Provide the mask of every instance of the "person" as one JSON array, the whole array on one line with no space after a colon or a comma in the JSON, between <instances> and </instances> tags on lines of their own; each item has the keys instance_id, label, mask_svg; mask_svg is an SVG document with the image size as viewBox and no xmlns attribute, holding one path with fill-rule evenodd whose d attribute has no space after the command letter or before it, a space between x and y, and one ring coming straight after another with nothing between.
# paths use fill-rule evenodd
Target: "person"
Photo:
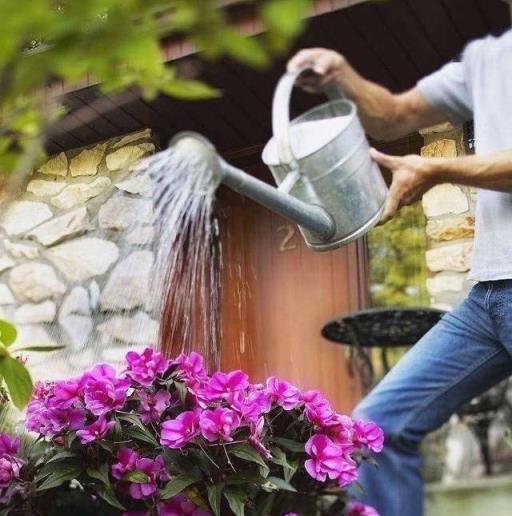
<instances>
[{"instance_id":1,"label":"person","mask_svg":"<svg viewBox=\"0 0 512 516\"><path fill-rule=\"evenodd\" d=\"M372 149L372 159L392 172L392 181L382 219L386 223L402 206L415 202L433 185L449 182L478 188L475 237L470 276L476 283L466 299L448 314L407 353L391 371L355 409L355 417L376 422L386 433L386 446L378 460L379 468L363 465L361 469L361 483L365 491L361 501L375 507L382 516L419 516L423 514L423 486L420 471L421 461L418 447L423 437L446 422L462 405L512 375L512 30L499 37L488 37L471 42L465 49L459 62L452 62L419 81L412 90L395 95L383 87L364 79L343 56L332 50L317 48L300 50L287 64L290 71L308 67L318 74L317 83L339 83L347 97L356 103L360 118L368 134L378 140L392 140L428 126L448 121L456 125L474 119L476 155L448 158L428 158L412 155L401 157L387 155ZM304 85L311 88L311 78Z\"/></svg>"}]
</instances>

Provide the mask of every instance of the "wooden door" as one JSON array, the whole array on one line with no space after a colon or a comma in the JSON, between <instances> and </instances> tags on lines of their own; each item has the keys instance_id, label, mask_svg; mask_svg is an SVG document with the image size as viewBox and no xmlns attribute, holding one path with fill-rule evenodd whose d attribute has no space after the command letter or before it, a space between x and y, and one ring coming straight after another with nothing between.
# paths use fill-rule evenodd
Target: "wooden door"
<instances>
[{"instance_id":1,"label":"wooden door","mask_svg":"<svg viewBox=\"0 0 512 516\"><path fill-rule=\"evenodd\" d=\"M307 248L296 226L257 204L224 188L219 196L223 256L221 322L221 361L223 370L241 368L248 372L253 382L260 382L270 375L275 375L308 389L319 389L331 400L338 410L349 411L360 396L359 384L350 371L344 347L327 341L320 336L321 328L330 318L362 308L366 289L360 244L353 244L335 251L323 253L313 252ZM268 178L266 169L256 165L249 170L253 175Z\"/></svg>"}]
</instances>

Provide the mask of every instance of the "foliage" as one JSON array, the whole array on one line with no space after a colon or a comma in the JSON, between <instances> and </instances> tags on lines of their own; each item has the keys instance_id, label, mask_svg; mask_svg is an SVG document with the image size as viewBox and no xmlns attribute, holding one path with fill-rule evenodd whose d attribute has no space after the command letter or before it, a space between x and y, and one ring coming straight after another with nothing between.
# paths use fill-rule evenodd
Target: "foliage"
<instances>
[{"instance_id":1,"label":"foliage","mask_svg":"<svg viewBox=\"0 0 512 516\"><path fill-rule=\"evenodd\" d=\"M28 402L31 396L33 387L30 375L23 362L20 358L15 355L18 353L32 351L52 351L63 348L60 346L31 346L12 349L11 347L15 342L17 335L16 328L10 323L0 319L0 389L1 383L5 383L10 399L17 408L22 409Z\"/></svg>"},{"instance_id":2,"label":"foliage","mask_svg":"<svg viewBox=\"0 0 512 516\"><path fill-rule=\"evenodd\" d=\"M177 97L195 99L220 94L204 83L179 76L175 67L162 63L160 45L161 38L184 36L201 51L204 58L213 59L225 55L254 67L263 68L269 64L272 55L283 51L300 29L310 4L309 0L220 1L216 0L90 0L83 2L64 0L19 0L14 7L11 0L0 0L0 10L3 14L0 41L0 171L27 171L41 151L40 134L52 131L47 125L62 112L50 103L44 90L55 78L72 83L88 76L96 79L107 92L119 91L134 86L140 87L146 99L150 99L160 92ZM228 4L253 4L267 30L260 38L245 38L230 22L225 10L218 5ZM21 150L25 159L19 160Z\"/></svg>"},{"instance_id":3,"label":"foliage","mask_svg":"<svg viewBox=\"0 0 512 516\"><path fill-rule=\"evenodd\" d=\"M199 354L182 355L172 363L149 348L142 353L128 352L126 370L120 375L103 363L79 377L62 382L39 384L27 411L27 429L39 433L38 439L25 456L21 456L8 436L0 436L0 447L5 442L4 472L0 475L0 496L3 500L3 515L81 514L169 515L173 514L254 516L271 514L330 515L347 514L347 486L356 482L359 462L370 459L369 451L381 451L383 443L383 433L374 423L354 422L348 417L336 413L318 391L303 392L292 385L273 377L264 385L251 385L243 371L206 374ZM349 515L377 516L373 509L354 503L349 506Z\"/></svg>"},{"instance_id":4,"label":"foliage","mask_svg":"<svg viewBox=\"0 0 512 516\"><path fill-rule=\"evenodd\" d=\"M370 279L372 299L372 305L379 307L427 306L430 302L426 287L427 271L425 259L426 247L425 219L420 203L412 206L402 208L398 215L388 223L373 229L369 234L370 270Z\"/></svg>"}]
</instances>

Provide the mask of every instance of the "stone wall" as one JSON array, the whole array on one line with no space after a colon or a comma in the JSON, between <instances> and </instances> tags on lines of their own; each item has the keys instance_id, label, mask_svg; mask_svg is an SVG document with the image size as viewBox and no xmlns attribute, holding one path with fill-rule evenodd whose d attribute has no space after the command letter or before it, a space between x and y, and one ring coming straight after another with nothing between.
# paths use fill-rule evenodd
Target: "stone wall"
<instances>
[{"instance_id":1,"label":"stone wall","mask_svg":"<svg viewBox=\"0 0 512 516\"><path fill-rule=\"evenodd\" d=\"M464 297L472 285L466 278L469 269L474 235L474 208L476 192L472 189L452 184L444 184L435 186L423 196L423 206L427 221L426 229L429 242L426 258L430 276L427 281L427 288L431 296L432 306L448 310ZM420 132L425 138L425 145L421 151L422 156L433 157L453 157L464 155L465 149L462 130L455 128L449 124L443 124Z\"/></svg>"},{"instance_id":2,"label":"stone wall","mask_svg":"<svg viewBox=\"0 0 512 516\"><path fill-rule=\"evenodd\" d=\"M151 188L147 177L129 165L155 150L155 142L149 129L90 146L63 153L51 158L31 175L16 199L4 208L0 218L0 316L14 321L18 327L20 341L25 344L36 345L58 342L66 345L66 351L47 355L33 354L29 357L31 370L36 377L52 378L70 374L71 370L87 367L98 360L118 361L127 345L142 345L155 343L158 325L148 305L150 276L153 263L152 242L153 238Z\"/></svg>"}]
</instances>

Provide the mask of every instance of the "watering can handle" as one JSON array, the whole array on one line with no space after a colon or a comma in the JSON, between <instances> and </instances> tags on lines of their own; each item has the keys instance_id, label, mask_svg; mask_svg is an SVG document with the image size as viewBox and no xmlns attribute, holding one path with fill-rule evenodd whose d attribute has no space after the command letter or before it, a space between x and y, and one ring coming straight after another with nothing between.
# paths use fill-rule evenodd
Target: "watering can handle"
<instances>
[{"instance_id":1,"label":"watering can handle","mask_svg":"<svg viewBox=\"0 0 512 516\"><path fill-rule=\"evenodd\" d=\"M281 78L276 88L273 99L272 110L272 125L274 138L276 143L279 162L288 166L293 169L297 169L296 164L296 160L291 146L290 129L290 103L292 92L298 77L305 71L311 71L311 68L307 67L293 72L287 72ZM331 100L343 99L343 92L340 86L333 85L326 85L323 89L326 96Z\"/></svg>"}]
</instances>

